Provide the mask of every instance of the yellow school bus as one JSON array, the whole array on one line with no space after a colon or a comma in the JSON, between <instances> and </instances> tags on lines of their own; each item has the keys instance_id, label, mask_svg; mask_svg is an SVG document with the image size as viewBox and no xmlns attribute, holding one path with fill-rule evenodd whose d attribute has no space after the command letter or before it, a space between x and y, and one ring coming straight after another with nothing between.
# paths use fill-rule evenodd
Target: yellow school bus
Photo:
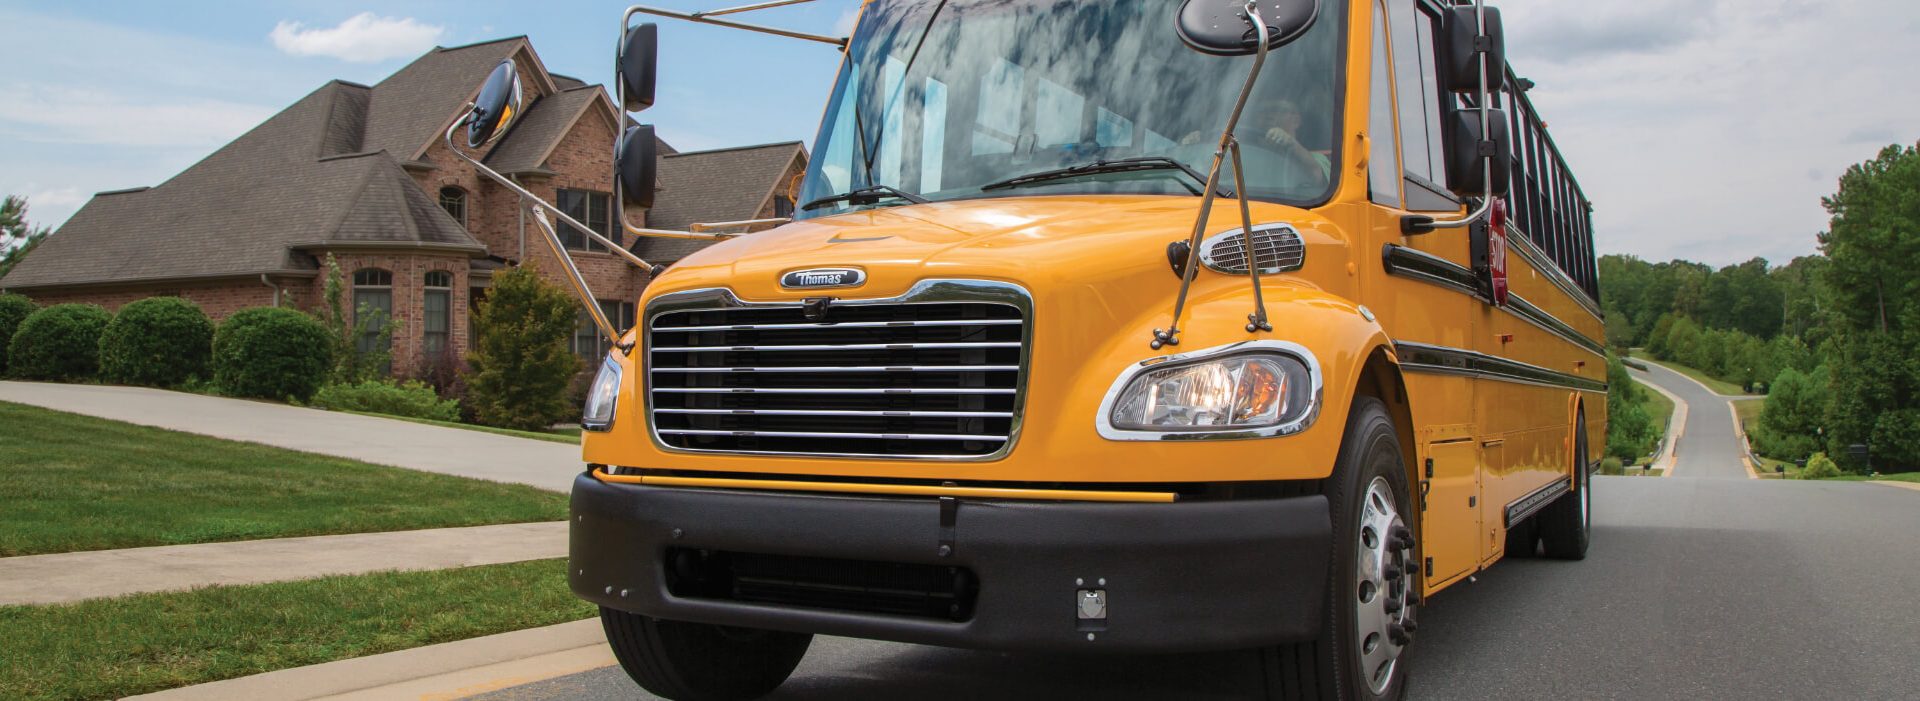
<instances>
[{"instance_id":1,"label":"yellow school bus","mask_svg":"<svg viewBox=\"0 0 1920 701\"><path fill-rule=\"evenodd\" d=\"M845 53L790 221L718 224L693 233L626 228L642 235L708 235L734 224L779 225L708 247L659 273L638 301L639 321L606 357L586 407L585 471L572 490L571 588L599 607L620 663L643 687L672 699L754 698L782 684L817 634L989 649L1121 653L1260 649L1272 698L1399 698L1421 601L1512 554L1581 559L1588 544L1591 471L1606 433L1605 366L1588 204L1506 62L1496 10L1422 0L866 0L851 38L823 37L742 22L737 12L793 0L703 14L629 9L826 43ZM619 102L636 111L652 103L654 25L623 26ZM620 144L622 201L646 204L653 142L639 126ZM482 132L511 120L483 95L473 127Z\"/></svg>"}]
</instances>

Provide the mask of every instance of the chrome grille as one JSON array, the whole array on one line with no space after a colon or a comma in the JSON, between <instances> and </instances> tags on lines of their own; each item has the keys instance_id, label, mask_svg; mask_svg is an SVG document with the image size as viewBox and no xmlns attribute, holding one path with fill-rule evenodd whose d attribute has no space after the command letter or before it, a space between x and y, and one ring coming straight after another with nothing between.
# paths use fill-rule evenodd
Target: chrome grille
<instances>
[{"instance_id":1,"label":"chrome grille","mask_svg":"<svg viewBox=\"0 0 1920 701\"><path fill-rule=\"evenodd\" d=\"M664 296L649 305L647 326L648 416L655 439L668 450L756 454L949 459L983 459L1005 454L1018 434L1031 305L1024 291L1003 282L941 281L925 283L901 298L885 300L835 300L820 321L808 320L803 304L744 304L725 291L702 291Z\"/></svg>"},{"instance_id":2,"label":"chrome grille","mask_svg":"<svg viewBox=\"0 0 1920 701\"><path fill-rule=\"evenodd\" d=\"M1262 274L1269 274L1297 270L1303 266L1305 249L1303 241L1297 231L1285 224L1255 225L1253 232L1254 254ZM1236 229L1207 238L1201 245L1201 262L1210 269L1220 273L1244 275L1248 273L1246 249L1242 230Z\"/></svg>"}]
</instances>

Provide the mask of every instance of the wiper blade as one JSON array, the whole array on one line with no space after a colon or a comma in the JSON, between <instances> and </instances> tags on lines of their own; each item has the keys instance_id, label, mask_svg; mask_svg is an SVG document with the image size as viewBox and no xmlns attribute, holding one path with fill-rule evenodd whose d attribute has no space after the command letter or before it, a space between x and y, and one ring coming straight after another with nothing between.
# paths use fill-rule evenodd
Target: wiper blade
<instances>
[{"instance_id":1,"label":"wiper blade","mask_svg":"<svg viewBox=\"0 0 1920 701\"><path fill-rule=\"evenodd\" d=\"M1162 170L1175 170L1185 174L1203 187L1208 179L1188 166L1174 159L1165 157L1139 157L1123 159L1100 160L1080 165L1022 175L982 186L982 192L1019 187L1030 184L1095 174ZM1186 187L1194 195L1201 194L1200 189L1190 186ZM1231 193L1219 189L1218 194L1223 197L1232 197Z\"/></svg>"},{"instance_id":2,"label":"wiper blade","mask_svg":"<svg viewBox=\"0 0 1920 701\"><path fill-rule=\"evenodd\" d=\"M917 204L929 203L927 198L886 185L871 185L840 194L824 197L810 201L801 206L801 210L808 211L828 205L842 202L855 205L876 204L884 199L900 199Z\"/></svg>"}]
</instances>

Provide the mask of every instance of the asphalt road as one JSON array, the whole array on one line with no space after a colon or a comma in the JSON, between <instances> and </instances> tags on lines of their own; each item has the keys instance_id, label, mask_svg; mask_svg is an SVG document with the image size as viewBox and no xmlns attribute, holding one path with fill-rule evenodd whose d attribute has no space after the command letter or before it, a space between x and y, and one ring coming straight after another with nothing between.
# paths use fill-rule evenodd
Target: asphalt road
<instances>
[{"instance_id":1,"label":"asphalt road","mask_svg":"<svg viewBox=\"0 0 1920 701\"><path fill-rule=\"evenodd\" d=\"M1410 662L1411 699L1699 699L1888 699L1920 696L1920 492L1860 483L1753 481L1740 466L1725 401L1675 374L1656 367L1651 378L1692 406L1674 478L1597 478L1595 484L1593 546L1584 562L1512 559L1431 599ZM1251 657L1243 653L1116 658L1000 654L819 637L793 678L770 698L791 700L900 699L931 701L984 698L1227 699L1249 697L1255 677ZM614 667L498 691L483 699L651 699Z\"/></svg>"}]
</instances>

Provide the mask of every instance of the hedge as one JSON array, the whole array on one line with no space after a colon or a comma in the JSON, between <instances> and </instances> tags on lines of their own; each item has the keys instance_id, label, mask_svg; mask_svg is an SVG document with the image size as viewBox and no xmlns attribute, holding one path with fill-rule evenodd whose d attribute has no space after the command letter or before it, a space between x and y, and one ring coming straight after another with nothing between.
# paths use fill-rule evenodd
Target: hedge
<instances>
[{"instance_id":1,"label":"hedge","mask_svg":"<svg viewBox=\"0 0 1920 701\"><path fill-rule=\"evenodd\" d=\"M8 374L23 379L61 381L82 381L94 378L99 371L98 344L102 333L112 317L103 307L87 304L59 304L36 311L23 321L13 335L8 348Z\"/></svg>"},{"instance_id":2,"label":"hedge","mask_svg":"<svg viewBox=\"0 0 1920 701\"><path fill-rule=\"evenodd\" d=\"M4 374L7 368L8 346L12 337L20 324L28 317L38 310L38 306L24 295L10 294L0 294L0 374Z\"/></svg>"},{"instance_id":3,"label":"hedge","mask_svg":"<svg viewBox=\"0 0 1920 701\"><path fill-rule=\"evenodd\" d=\"M317 319L295 310L271 307L260 307L238 311L220 325L214 336L212 350L215 385L224 393L235 396L306 401L316 393L324 381L333 361L329 334Z\"/></svg>"},{"instance_id":4,"label":"hedge","mask_svg":"<svg viewBox=\"0 0 1920 701\"><path fill-rule=\"evenodd\" d=\"M207 377L214 326L198 305L177 297L157 297L137 301L123 307L105 329L99 343L101 376L108 382L159 387L176 387L195 377Z\"/></svg>"},{"instance_id":5,"label":"hedge","mask_svg":"<svg viewBox=\"0 0 1920 701\"><path fill-rule=\"evenodd\" d=\"M420 381L370 380L353 384L329 384L322 387L311 402L314 407L345 411L356 411L451 422L460 421L459 403L451 399L442 400L432 386Z\"/></svg>"}]
</instances>

